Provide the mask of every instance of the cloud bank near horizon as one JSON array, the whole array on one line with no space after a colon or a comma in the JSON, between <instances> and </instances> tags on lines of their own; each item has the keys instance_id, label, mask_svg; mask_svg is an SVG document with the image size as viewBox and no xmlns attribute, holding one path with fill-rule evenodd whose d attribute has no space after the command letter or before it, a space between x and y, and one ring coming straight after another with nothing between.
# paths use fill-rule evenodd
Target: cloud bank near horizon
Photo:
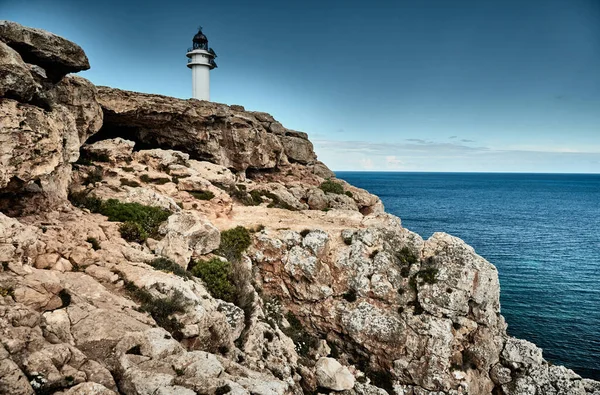
<instances>
[{"instance_id":1,"label":"cloud bank near horizon","mask_svg":"<svg viewBox=\"0 0 600 395\"><path fill-rule=\"evenodd\" d=\"M451 136L448 142L411 138L395 143L381 143L364 141L312 139L320 160L336 171L420 171L471 172L539 172L541 168L546 172L569 173L600 173L600 149L586 151L565 147L525 147L495 148L477 144L472 140Z\"/></svg>"}]
</instances>

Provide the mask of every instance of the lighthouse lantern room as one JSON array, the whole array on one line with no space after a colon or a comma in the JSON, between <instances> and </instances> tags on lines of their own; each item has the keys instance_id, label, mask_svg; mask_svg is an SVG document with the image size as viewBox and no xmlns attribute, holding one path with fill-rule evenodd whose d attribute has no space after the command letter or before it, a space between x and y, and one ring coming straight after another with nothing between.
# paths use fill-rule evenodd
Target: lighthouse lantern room
<instances>
[{"instance_id":1,"label":"lighthouse lantern room","mask_svg":"<svg viewBox=\"0 0 600 395\"><path fill-rule=\"evenodd\" d=\"M213 49L208 47L208 39L202 32L202 28L200 27L197 34L193 38L193 46L187 50L188 63L187 65L192 71L192 97L199 100L210 101L210 80L209 71L217 67L214 60L217 56Z\"/></svg>"}]
</instances>

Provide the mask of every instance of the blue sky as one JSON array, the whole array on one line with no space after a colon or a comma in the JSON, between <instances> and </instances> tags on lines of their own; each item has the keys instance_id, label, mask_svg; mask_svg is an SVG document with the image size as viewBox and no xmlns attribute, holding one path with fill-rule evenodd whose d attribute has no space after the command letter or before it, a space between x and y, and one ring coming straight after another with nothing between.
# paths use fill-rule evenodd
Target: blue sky
<instances>
[{"instance_id":1,"label":"blue sky","mask_svg":"<svg viewBox=\"0 0 600 395\"><path fill-rule=\"evenodd\" d=\"M334 170L600 172L600 0L514 0L312 1L158 1L0 0L0 18L52 31L80 44L88 55L93 69L81 74L96 84L185 98L191 94L191 74L186 65L185 51L200 24L218 55L219 68L211 72L211 100L219 102L244 105L247 109L270 112L287 127L308 133L321 160Z\"/></svg>"}]
</instances>

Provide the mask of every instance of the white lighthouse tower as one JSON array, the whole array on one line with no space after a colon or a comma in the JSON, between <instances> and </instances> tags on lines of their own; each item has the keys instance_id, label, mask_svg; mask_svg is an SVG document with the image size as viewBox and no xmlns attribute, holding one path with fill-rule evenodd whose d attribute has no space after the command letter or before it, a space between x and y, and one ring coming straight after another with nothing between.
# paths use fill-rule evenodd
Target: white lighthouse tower
<instances>
[{"instance_id":1,"label":"white lighthouse tower","mask_svg":"<svg viewBox=\"0 0 600 395\"><path fill-rule=\"evenodd\" d=\"M208 47L208 39L202 32L202 28L200 27L197 34L193 38L193 47L189 48L187 52L188 62L187 66L192 69L192 97L199 100L210 101L210 80L209 71L217 67L214 60L217 56L213 49Z\"/></svg>"}]
</instances>

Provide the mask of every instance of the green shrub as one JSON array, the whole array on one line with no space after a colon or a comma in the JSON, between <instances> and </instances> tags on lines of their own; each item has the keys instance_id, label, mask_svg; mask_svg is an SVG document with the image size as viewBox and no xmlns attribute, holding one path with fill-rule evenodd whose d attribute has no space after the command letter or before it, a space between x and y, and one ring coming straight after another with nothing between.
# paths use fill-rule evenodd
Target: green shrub
<instances>
[{"instance_id":1,"label":"green shrub","mask_svg":"<svg viewBox=\"0 0 600 395\"><path fill-rule=\"evenodd\" d=\"M70 193L68 197L69 201L75 206L81 208L85 208L95 213L99 212L102 204L102 200L96 197L87 195L85 192L77 192L73 193Z\"/></svg>"},{"instance_id":2,"label":"green shrub","mask_svg":"<svg viewBox=\"0 0 600 395\"><path fill-rule=\"evenodd\" d=\"M202 200L210 200L214 198L215 196L213 192L209 191L206 191L199 190L195 191L189 191L188 193L194 197L195 199Z\"/></svg>"},{"instance_id":3,"label":"green shrub","mask_svg":"<svg viewBox=\"0 0 600 395\"><path fill-rule=\"evenodd\" d=\"M148 233L144 231L143 227L139 223L128 221L123 223L119 226L119 230L122 238L130 242L142 243L146 241L148 237Z\"/></svg>"},{"instance_id":4,"label":"green shrub","mask_svg":"<svg viewBox=\"0 0 600 395\"><path fill-rule=\"evenodd\" d=\"M353 198L353 193L351 191L347 191L346 190L345 195L351 198Z\"/></svg>"},{"instance_id":5,"label":"green shrub","mask_svg":"<svg viewBox=\"0 0 600 395\"><path fill-rule=\"evenodd\" d=\"M88 237L85 241L91 244L93 249L95 250L99 250L101 247L99 242L96 238L92 237Z\"/></svg>"},{"instance_id":6,"label":"green shrub","mask_svg":"<svg viewBox=\"0 0 600 395\"><path fill-rule=\"evenodd\" d=\"M190 279L192 277L190 273L180 266L171 260L163 257L159 257L150 262L149 265L153 267L154 269L172 273L178 276L186 279Z\"/></svg>"},{"instance_id":7,"label":"green shrub","mask_svg":"<svg viewBox=\"0 0 600 395\"><path fill-rule=\"evenodd\" d=\"M242 253L251 245L251 236L249 230L241 226L237 226L237 227L221 232L221 242L217 253L225 257L229 261L240 261Z\"/></svg>"},{"instance_id":8,"label":"green shrub","mask_svg":"<svg viewBox=\"0 0 600 395\"><path fill-rule=\"evenodd\" d=\"M329 180L325 180L320 186L320 189L324 191L323 192L327 193L338 194L344 194L344 190L342 185L333 181Z\"/></svg>"},{"instance_id":9,"label":"green shrub","mask_svg":"<svg viewBox=\"0 0 600 395\"><path fill-rule=\"evenodd\" d=\"M433 284L437 283L437 279L436 278L438 271L438 269L434 268L425 268L427 269L423 269L416 273L415 277L416 276L420 277L421 279L424 283Z\"/></svg>"},{"instance_id":10,"label":"green shrub","mask_svg":"<svg viewBox=\"0 0 600 395\"><path fill-rule=\"evenodd\" d=\"M96 183L102 181L103 177L103 172L101 168L96 167L89 172L84 180L84 185L87 185Z\"/></svg>"},{"instance_id":11,"label":"green shrub","mask_svg":"<svg viewBox=\"0 0 600 395\"><path fill-rule=\"evenodd\" d=\"M109 221L126 222L132 222L138 224L147 236L156 237L158 233L158 226L168 218L171 213L167 210L157 207L147 206L137 203L123 203L115 199L111 199L103 201L98 212L108 217Z\"/></svg>"},{"instance_id":12,"label":"green shrub","mask_svg":"<svg viewBox=\"0 0 600 395\"><path fill-rule=\"evenodd\" d=\"M209 293L214 297L232 303L235 301L236 293L236 289L231 279L232 272L230 263L226 261L222 261L216 257L208 261L200 261L196 262L191 271L193 275L199 278L204 282Z\"/></svg>"},{"instance_id":13,"label":"green shrub","mask_svg":"<svg viewBox=\"0 0 600 395\"><path fill-rule=\"evenodd\" d=\"M411 265L418 262L418 259L414 253L407 247L403 247L401 250L396 253L396 256L402 265L406 264Z\"/></svg>"},{"instance_id":14,"label":"green shrub","mask_svg":"<svg viewBox=\"0 0 600 395\"><path fill-rule=\"evenodd\" d=\"M120 181L121 185L133 187L140 187L141 185L140 183L134 180L130 180L126 178L120 178Z\"/></svg>"},{"instance_id":15,"label":"green shrub","mask_svg":"<svg viewBox=\"0 0 600 395\"><path fill-rule=\"evenodd\" d=\"M135 171L136 170L132 167L122 167L122 170L126 172L131 173Z\"/></svg>"}]
</instances>

